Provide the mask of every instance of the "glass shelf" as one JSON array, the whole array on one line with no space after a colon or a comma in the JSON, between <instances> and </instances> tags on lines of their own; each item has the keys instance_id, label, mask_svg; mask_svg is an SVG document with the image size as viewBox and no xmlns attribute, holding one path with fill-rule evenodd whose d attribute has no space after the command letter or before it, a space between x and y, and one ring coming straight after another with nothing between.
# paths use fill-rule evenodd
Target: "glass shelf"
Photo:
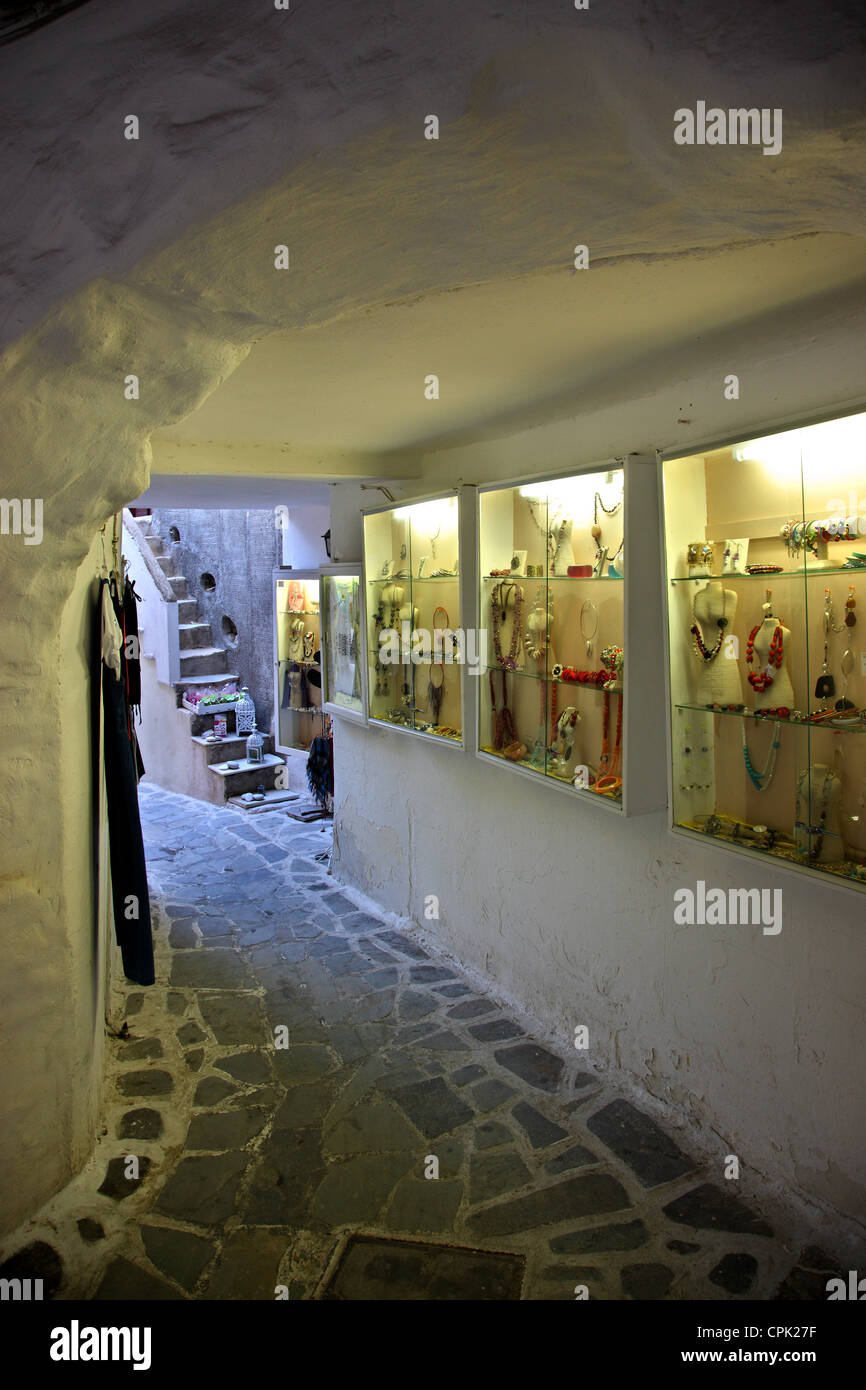
<instances>
[{"instance_id":1,"label":"glass shelf","mask_svg":"<svg viewBox=\"0 0 866 1390\"><path fill-rule=\"evenodd\" d=\"M482 583L495 583L503 580L522 581L528 583L563 583L578 584L591 582L613 584L624 581L622 575L610 576L579 576L557 575L538 576L514 575L509 572L509 574L497 575L482 575Z\"/></svg>"},{"instance_id":2,"label":"glass shelf","mask_svg":"<svg viewBox=\"0 0 866 1390\"><path fill-rule=\"evenodd\" d=\"M820 568L812 566L796 570L783 570L772 573L753 575L741 572L726 574L705 574L698 576L678 576L670 578L670 584L692 584L723 580L727 582L737 579L771 581L790 578L817 578L823 576L866 574L866 566L858 567Z\"/></svg>"},{"instance_id":3,"label":"glass shelf","mask_svg":"<svg viewBox=\"0 0 866 1390\"><path fill-rule=\"evenodd\" d=\"M719 715L750 720L757 724L771 725L777 722L784 726L786 724L811 728L817 730L828 729L835 733L866 733L866 721L859 719L833 721L829 719L811 719L805 716L798 719L791 717L778 719L777 717L749 710L734 710L723 708L715 708L704 705L681 703L673 707L678 710L685 710L708 715Z\"/></svg>"}]
</instances>

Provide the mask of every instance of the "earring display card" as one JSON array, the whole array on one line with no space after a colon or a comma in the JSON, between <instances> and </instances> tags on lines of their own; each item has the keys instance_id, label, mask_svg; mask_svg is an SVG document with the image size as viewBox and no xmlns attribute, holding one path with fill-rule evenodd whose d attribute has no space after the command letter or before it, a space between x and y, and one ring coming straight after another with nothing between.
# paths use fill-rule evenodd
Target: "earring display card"
<instances>
[{"instance_id":1,"label":"earring display card","mask_svg":"<svg viewBox=\"0 0 866 1390\"><path fill-rule=\"evenodd\" d=\"M860 415L666 461L663 468L670 643L673 816L676 825L862 885L866 879L866 685L859 656L862 610L866 605L866 529L866 504L858 502L866 437L866 416ZM705 545L714 562L695 574L695 545Z\"/></svg>"},{"instance_id":2,"label":"earring display card","mask_svg":"<svg viewBox=\"0 0 866 1390\"><path fill-rule=\"evenodd\" d=\"M322 703L321 672L320 586L318 573L300 574L275 574L276 668L277 672L276 691L277 737L276 746L284 750L293 749L307 750L321 727L321 707Z\"/></svg>"},{"instance_id":3,"label":"earring display card","mask_svg":"<svg viewBox=\"0 0 866 1390\"><path fill-rule=\"evenodd\" d=\"M484 677L479 684L479 739L481 752L557 782L582 796L622 804L623 768L623 595L625 515L623 470L615 469L479 492L480 626L487 634Z\"/></svg>"},{"instance_id":4,"label":"earring display card","mask_svg":"<svg viewBox=\"0 0 866 1390\"><path fill-rule=\"evenodd\" d=\"M458 551L458 498L453 496L397 506L364 515L369 719L458 744L462 742L463 634L460 624L461 598Z\"/></svg>"}]
</instances>

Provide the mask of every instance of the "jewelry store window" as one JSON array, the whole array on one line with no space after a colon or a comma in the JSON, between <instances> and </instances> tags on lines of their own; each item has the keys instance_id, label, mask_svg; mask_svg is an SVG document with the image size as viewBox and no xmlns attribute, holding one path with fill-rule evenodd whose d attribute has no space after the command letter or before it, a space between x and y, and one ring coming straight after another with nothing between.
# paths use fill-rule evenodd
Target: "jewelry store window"
<instances>
[{"instance_id":1,"label":"jewelry store window","mask_svg":"<svg viewBox=\"0 0 866 1390\"><path fill-rule=\"evenodd\" d=\"M366 723L366 666L364 645L363 592L360 565L320 569L323 662L322 667L324 706L326 712L360 723Z\"/></svg>"},{"instance_id":2,"label":"jewelry store window","mask_svg":"<svg viewBox=\"0 0 866 1390\"><path fill-rule=\"evenodd\" d=\"M626 536L625 470L621 466L574 476L479 490L479 575L481 628L488 630L485 670L479 685L479 753L549 781L578 796L622 810L624 743L624 587Z\"/></svg>"},{"instance_id":3,"label":"jewelry store window","mask_svg":"<svg viewBox=\"0 0 866 1390\"><path fill-rule=\"evenodd\" d=\"M466 637L461 624L461 585L459 571L458 497L453 495L378 509L364 515L364 552L368 649L369 720L462 746L463 729L462 708L465 653L460 648Z\"/></svg>"},{"instance_id":4,"label":"jewelry store window","mask_svg":"<svg viewBox=\"0 0 866 1390\"><path fill-rule=\"evenodd\" d=\"M274 575L276 708L277 712L277 730L276 747L282 751L293 749L307 750L322 727L322 688L320 634L320 588L318 571L277 570Z\"/></svg>"},{"instance_id":5,"label":"jewelry store window","mask_svg":"<svg viewBox=\"0 0 866 1390\"><path fill-rule=\"evenodd\" d=\"M862 414L663 461L664 503L667 554L674 824L678 828L769 855L815 874L862 886L866 879L866 654L860 636L866 632L866 498L863 460L866 455L866 415Z\"/></svg>"}]
</instances>

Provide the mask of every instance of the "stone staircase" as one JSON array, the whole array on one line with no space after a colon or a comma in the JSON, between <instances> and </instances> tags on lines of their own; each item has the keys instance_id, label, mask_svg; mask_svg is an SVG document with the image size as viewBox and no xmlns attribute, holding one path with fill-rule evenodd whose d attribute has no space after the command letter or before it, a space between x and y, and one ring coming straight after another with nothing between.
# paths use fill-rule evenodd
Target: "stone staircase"
<instances>
[{"instance_id":1,"label":"stone staircase","mask_svg":"<svg viewBox=\"0 0 866 1390\"><path fill-rule=\"evenodd\" d=\"M240 687L240 673L229 668L229 654L225 647L214 645L211 624L201 620L197 599L189 594L187 578L176 572L176 564L170 549L166 549L162 537L153 532L152 516L138 516L135 521L177 600L179 614L180 677L173 684L177 698L178 715L187 721L193 756L202 761L211 776L206 780L207 800L219 804L262 789L273 797L278 768L285 767L285 760L275 753L273 736L263 734L263 763L250 763L246 757L246 734L232 737L235 712L231 705L193 710L183 704L183 696L192 689L216 692L229 682ZM230 735L217 744L209 743L205 735L212 733L215 715L225 715Z\"/></svg>"}]
</instances>

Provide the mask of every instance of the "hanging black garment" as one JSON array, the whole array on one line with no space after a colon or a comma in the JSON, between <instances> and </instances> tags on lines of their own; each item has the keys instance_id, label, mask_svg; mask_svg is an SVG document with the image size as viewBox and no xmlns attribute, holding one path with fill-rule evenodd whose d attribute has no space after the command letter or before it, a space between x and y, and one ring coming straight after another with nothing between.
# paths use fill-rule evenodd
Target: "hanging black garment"
<instances>
[{"instance_id":1,"label":"hanging black garment","mask_svg":"<svg viewBox=\"0 0 866 1390\"><path fill-rule=\"evenodd\" d=\"M131 581L128 577L125 581L122 608L122 619L118 618L124 635L124 658L126 673L127 700L133 710L139 711L141 702L141 682L140 649L137 609L138 596Z\"/></svg>"},{"instance_id":2,"label":"hanging black garment","mask_svg":"<svg viewBox=\"0 0 866 1390\"><path fill-rule=\"evenodd\" d=\"M145 858L137 793L138 772L137 741L133 733L121 649L121 676L117 676L105 661L101 661L104 723L104 758L113 906L116 938L121 951L124 973L128 979L142 986L151 985L155 980L150 907ZM103 581L100 590L100 612L105 586L108 581ZM119 606L112 595L116 613Z\"/></svg>"}]
</instances>

